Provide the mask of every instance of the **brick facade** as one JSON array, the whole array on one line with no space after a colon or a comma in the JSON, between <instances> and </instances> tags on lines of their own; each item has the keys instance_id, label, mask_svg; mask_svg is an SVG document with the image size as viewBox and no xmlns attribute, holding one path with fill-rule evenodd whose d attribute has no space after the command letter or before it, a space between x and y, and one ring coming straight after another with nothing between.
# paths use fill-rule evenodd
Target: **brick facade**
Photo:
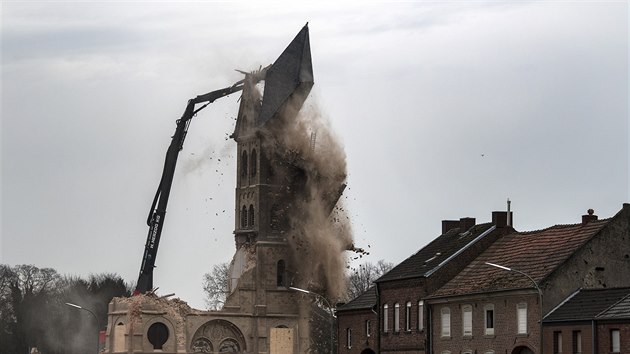
<instances>
[{"instance_id":1,"label":"brick facade","mask_svg":"<svg viewBox=\"0 0 630 354\"><path fill-rule=\"evenodd\" d=\"M474 297L451 298L447 300L430 300L432 321L431 320L433 352L437 354L452 353L518 353L519 348L525 347L538 353L540 328L539 324L540 313L537 293L514 292L503 294L485 295ZM463 334L463 310L466 305L472 310L472 332L469 336ZM517 313L520 304L526 304L527 321L525 333L518 333L518 326ZM443 336L442 319L442 312L448 309L450 313L450 336ZM486 309L493 311L492 330L486 331Z\"/></svg>"},{"instance_id":2,"label":"brick facade","mask_svg":"<svg viewBox=\"0 0 630 354\"><path fill-rule=\"evenodd\" d=\"M337 317L338 323L337 330L338 345L337 354L360 354L375 353L378 345L378 316L370 309L360 309L349 312L339 312ZM348 331L350 331L350 341L348 341Z\"/></svg>"}]
</instances>

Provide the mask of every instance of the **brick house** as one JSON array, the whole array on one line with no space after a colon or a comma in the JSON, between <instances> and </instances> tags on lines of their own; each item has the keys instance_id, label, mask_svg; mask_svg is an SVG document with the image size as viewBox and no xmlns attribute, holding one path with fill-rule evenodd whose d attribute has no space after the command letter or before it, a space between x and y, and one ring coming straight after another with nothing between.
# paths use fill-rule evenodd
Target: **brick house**
<instances>
[{"instance_id":1,"label":"brick house","mask_svg":"<svg viewBox=\"0 0 630 354\"><path fill-rule=\"evenodd\" d=\"M377 307L376 287L373 286L364 293L347 303L336 308L337 318L337 335L338 341L337 354L375 354L378 347L378 315L376 311Z\"/></svg>"},{"instance_id":2,"label":"brick house","mask_svg":"<svg viewBox=\"0 0 630 354\"><path fill-rule=\"evenodd\" d=\"M630 204L624 204L622 209L612 218L600 220L589 209L589 214L582 217L582 222L578 224L553 226L542 230L527 232L514 232L500 238L445 285L429 296L425 301L430 307L430 315L432 353L440 354L495 353L521 354L540 353L540 329L541 307L543 314L552 310L578 288L595 288L630 286ZM501 265L503 269L486 264L491 263Z\"/></svg>"},{"instance_id":3,"label":"brick house","mask_svg":"<svg viewBox=\"0 0 630 354\"><path fill-rule=\"evenodd\" d=\"M572 294L548 314L543 321L544 353L560 354L579 353L583 354L610 353L630 354L630 287L624 288L588 289L580 289Z\"/></svg>"},{"instance_id":4,"label":"brick house","mask_svg":"<svg viewBox=\"0 0 630 354\"><path fill-rule=\"evenodd\" d=\"M458 220L442 220L442 234L417 252L396 266L376 281L376 289L379 317L378 325L379 337L377 352L385 354L391 353L424 354L428 348L427 311L424 298L439 288L458 273L471 261L501 236L514 230L508 225L508 212L492 212L493 222L476 225L474 218L462 218Z\"/></svg>"}]
</instances>

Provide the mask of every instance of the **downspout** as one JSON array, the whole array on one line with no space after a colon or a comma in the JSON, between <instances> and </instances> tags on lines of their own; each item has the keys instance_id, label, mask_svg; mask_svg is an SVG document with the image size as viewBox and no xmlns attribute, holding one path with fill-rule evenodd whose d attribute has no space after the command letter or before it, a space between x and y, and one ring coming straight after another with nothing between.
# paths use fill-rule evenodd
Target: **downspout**
<instances>
[{"instance_id":1,"label":"downspout","mask_svg":"<svg viewBox=\"0 0 630 354\"><path fill-rule=\"evenodd\" d=\"M597 347L597 341L596 326L596 322L594 318L592 321L592 354L598 354Z\"/></svg>"},{"instance_id":2,"label":"downspout","mask_svg":"<svg viewBox=\"0 0 630 354\"><path fill-rule=\"evenodd\" d=\"M376 308L378 311L371 310L376 314L376 352L379 353L381 352L381 314L380 316L381 310L381 296L379 291L378 290L379 285L376 282Z\"/></svg>"},{"instance_id":3,"label":"downspout","mask_svg":"<svg viewBox=\"0 0 630 354\"><path fill-rule=\"evenodd\" d=\"M428 354L432 354L433 353L432 348L432 333L433 335L432 326L432 306L428 304L427 309L427 326L426 330L427 336L427 344L425 349L425 353L428 347Z\"/></svg>"}]
</instances>

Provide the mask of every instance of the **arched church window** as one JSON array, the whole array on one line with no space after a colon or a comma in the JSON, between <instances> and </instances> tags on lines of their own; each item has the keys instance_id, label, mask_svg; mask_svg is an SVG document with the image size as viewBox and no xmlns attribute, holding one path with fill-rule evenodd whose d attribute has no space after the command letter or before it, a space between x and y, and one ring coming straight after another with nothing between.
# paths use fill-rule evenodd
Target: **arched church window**
<instances>
[{"instance_id":1,"label":"arched church window","mask_svg":"<svg viewBox=\"0 0 630 354\"><path fill-rule=\"evenodd\" d=\"M283 287L286 286L286 266L284 260L279 260L277 263L277 286Z\"/></svg>"},{"instance_id":2,"label":"arched church window","mask_svg":"<svg viewBox=\"0 0 630 354\"><path fill-rule=\"evenodd\" d=\"M248 224L249 228L253 228L254 226L255 219L254 206L250 204L248 214Z\"/></svg>"},{"instance_id":3,"label":"arched church window","mask_svg":"<svg viewBox=\"0 0 630 354\"><path fill-rule=\"evenodd\" d=\"M241 228L246 228L247 226L247 210L246 206L243 206L241 212Z\"/></svg>"},{"instance_id":4,"label":"arched church window","mask_svg":"<svg viewBox=\"0 0 630 354\"><path fill-rule=\"evenodd\" d=\"M251 160L251 175L252 177L256 176L257 172L257 159L258 161L257 153L256 149L253 149L250 156Z\"/></svg>"},{"instance_id":5,"label":"arched church window","mask_svg":"<svg viewBox=\"0 0 630 354\"><path fill-rule=\"evenodd\" d=\"M242 177L246 177L247 176L248 160L248 156L246 151L245 150L242 152L241 161L241 175Z\"/></svg>"}]
</instances>

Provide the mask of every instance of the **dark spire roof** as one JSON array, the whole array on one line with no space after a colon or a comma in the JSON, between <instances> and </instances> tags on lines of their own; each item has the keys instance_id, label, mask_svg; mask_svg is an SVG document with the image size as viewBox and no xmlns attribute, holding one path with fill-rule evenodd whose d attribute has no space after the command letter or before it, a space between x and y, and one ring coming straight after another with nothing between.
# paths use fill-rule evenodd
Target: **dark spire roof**
<instances>
[{"instance_id":1,"label":"dark spire roof","mask_svg":"<svg viewBox=\"0 0 630 354\"><path fill-rule=\"evenodd\" d=\"M269 69L266 74L265 81L265 85L261 110L258 120L259 125L263 125L279 112L286 111L288 102L295 108L295 113L297 113L308 95L313 85L313 73L309 38L308 23L307 23Z\"/></svg>"}]
</instances>

